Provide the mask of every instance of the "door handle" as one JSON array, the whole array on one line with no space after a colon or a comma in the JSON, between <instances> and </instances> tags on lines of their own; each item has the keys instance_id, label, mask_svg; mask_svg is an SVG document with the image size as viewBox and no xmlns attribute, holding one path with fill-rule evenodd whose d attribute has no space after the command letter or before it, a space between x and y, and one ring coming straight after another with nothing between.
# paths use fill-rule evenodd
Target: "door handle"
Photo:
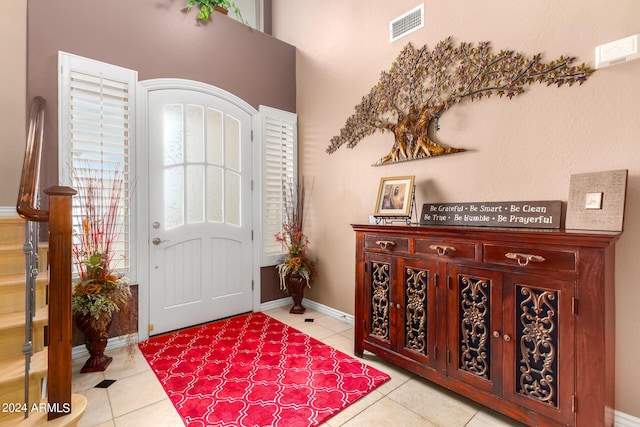
<instances>
[{"instance_id":1,"label":"door handle","mask_svg":"<svg viewBox=\"0 0 640 427\"><path fill-rule=\"evenodd\" d=\"M439 245L431 245L430 248L431 250L435 250L439 256L443 256L447 254L449 252L455 252L456 248L451 246Z\"/></svg>"},{"instance_id":2,"label":"door handle","mask_svg":"<svg viewBox=\"0 0 640 427\"><path fill-rule=\"evenodd\" d=\"M521 253L508 253L504 256L509 259L516 260L520 266L527 266L531 262L543 262L547 260L543 257L538 255Z\"/></svg>"},{"instance_id":3,"label":"door handle","mask_svg":"<svg viewBox=\"0 0 640 427\"><path fill-rule=\"evenodd\" d=\"M375 244L378 245L381 249L385 249L385 250L389 247L393 248L396 244L395 242L391 241L376 241Z\"/></svg>"},{"instance_id":4,"label":"door handle","mask_svg":"<svg viewBox=\"0 0 640 427\"><path fill-rule=\"evenodd\" d=\"M157 237L153 239L152 242L155 245L159 245L164 242L168 242L168 240L163 240L158 237Z\"/></svg>"}]
</instances>

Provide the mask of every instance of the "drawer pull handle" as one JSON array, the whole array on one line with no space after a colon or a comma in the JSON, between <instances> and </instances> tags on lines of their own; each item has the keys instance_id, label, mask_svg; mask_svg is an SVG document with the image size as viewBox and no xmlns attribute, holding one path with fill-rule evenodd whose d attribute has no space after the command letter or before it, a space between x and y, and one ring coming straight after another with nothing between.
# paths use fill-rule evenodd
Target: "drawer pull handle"
<instances>
[{"instance_id":1,"label":"drawer pull handle","mask_svg":"<svg viewBox=\"0 0 640 427\"><path fill-rule=\"evenodd\" d=\"M447 254L448 252L452 252L456 251L455 247L450 246L438 245L431 245L430 248L431 250L435 250L439 256L443 256Z\"/></svg>"},{"instance_id":2,"label":"drawer pull handle","mask_svg":"<svg viewBox=\"0 0 640 427\"><path fill-rule=\"evenodd\" d=\"M396 245L396 243L392 241L376 241L375 244L379 246L380 246L381 249L387 249L388 247L392 247Z\"/></svg>"},{"instance_id":3,"label":"drawer pull handle","mask_svg":"<svg viewBox=\"0 0 640 427\"><path fill-rule=\"evenodd\" d=\"M544 262L545 258L541 256L537 255L530 254L516 253L508 253L504 256L510 259L516 260L520 266L527 266L531 262Z\"/></svg>"}]
</instances>

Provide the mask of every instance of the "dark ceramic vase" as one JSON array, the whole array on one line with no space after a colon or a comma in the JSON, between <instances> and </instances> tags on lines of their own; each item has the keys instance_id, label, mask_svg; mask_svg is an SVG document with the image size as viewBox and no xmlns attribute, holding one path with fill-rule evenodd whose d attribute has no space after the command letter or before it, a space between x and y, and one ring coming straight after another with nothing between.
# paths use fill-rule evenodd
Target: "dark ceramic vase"
<instances>
[{"instance_id":1,"label":"dark ceramic vase","mask_svg":"<svg viewBox=\"0 0 640 427\"><path fill-rule=\"evenodd\" d=\"M85 344L90 356L81 370L81 373L105 371L112 361L112 357L103 355L108 342L107 334L111 324L110 320L102 329L96 326L96 320L90 316L79 315L75 318L77 326L84 335Z\"/></svg>"},{"instance_id":2,"label":"dark ceramic vase","mask_svg":"<svg viewBox=\"0 0 640 427\"><path fill-rule=\"evenodd\" d=\"M297 314L301 314L305 312L306 308L302 306L302 302L304 295L304 288L306 285L306 280L301 276L297 274L291 274L286 277L286 284L288 292L291 296L294 303L293 307L290 309L290 313Z\"/></svg>"}]
</instances>

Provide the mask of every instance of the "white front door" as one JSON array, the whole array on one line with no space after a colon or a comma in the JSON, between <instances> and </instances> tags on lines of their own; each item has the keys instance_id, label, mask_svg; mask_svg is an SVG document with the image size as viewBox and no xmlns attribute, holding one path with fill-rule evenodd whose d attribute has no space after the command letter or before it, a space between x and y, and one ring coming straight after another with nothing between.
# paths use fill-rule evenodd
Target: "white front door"
<instances>
[{"instance_id":1,"label":"white front door","mask_svg":"<svg viewBox=\"0 0 640 427\"><path fill-rule=\"evenodd\" d=\"M251 159L251 116L230 102L210 94L180 89L167 89L149 92L149 258L149 291L151 335L156 334L251 311L253 306L252 276Z\"/></svg>"}]
</instances>

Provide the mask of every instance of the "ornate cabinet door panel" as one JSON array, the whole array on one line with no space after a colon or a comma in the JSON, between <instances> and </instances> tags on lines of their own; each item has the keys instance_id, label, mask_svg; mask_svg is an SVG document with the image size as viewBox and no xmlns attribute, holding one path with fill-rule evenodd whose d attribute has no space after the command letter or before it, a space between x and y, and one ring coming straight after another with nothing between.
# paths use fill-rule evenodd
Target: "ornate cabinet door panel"
<instances>
[{"instance_id":1,"label":"ornate cabinet door panel","mask_svg":"<svg viewBox=\"0 0 640 427\"><path fill-rule=\"evenodd\" d=\"M503 393L505 397L532 410L571 425L575 424L575 415L572 411L575 379L575 318L573 313L575 284L571 282L548 278L514 274L505 274L504 285L504 295L507 302L505 312L505 337L510 337L510 341L504 343L505 365L505 386Z\"/></svg>"},{"instance_id":2,"label":"ornate cabinet door panel","mask_svg":"<svg viewBox=\"0 0 640 427\"><path fill-rule=\"evenodd\" d=\"M392 316L395 312L395 303L392 308L392 301L395 297L393 289L394 277L396 270L394 257L383 255L366 253L365 258L365 285L363 290L365 323L364 328L364 341L392 349L395 338L392 322L396 324Z\"/></svg>"},{"instance_id":3,"label":"ornate cabinet door panel","mask_svg":"<svg viewBox=\"0 0 640 427\"><path fill-rule=\"evenodd\" d=\"M502 386L502 357L503 347L502 314L503 310L502 291L502 274L494 271L452 265L449 269L448 288L447 375L464 381L486 391L500 395Z\"/></svg>"},{"instance_id":4,"label":"ornate cabinet door panel","mask_svg":"<svg viewBox=\"0 0 640 427\"><path fill-rule=\"evenodd\" d=\"M409 259L398 259L398 268L397 287L399 294L394 302L396 303L397 347L398 352L424 365L434 367L436 355L436 301L435 278L436 264L428 261Z\"/></svg>"}]
</instances>

